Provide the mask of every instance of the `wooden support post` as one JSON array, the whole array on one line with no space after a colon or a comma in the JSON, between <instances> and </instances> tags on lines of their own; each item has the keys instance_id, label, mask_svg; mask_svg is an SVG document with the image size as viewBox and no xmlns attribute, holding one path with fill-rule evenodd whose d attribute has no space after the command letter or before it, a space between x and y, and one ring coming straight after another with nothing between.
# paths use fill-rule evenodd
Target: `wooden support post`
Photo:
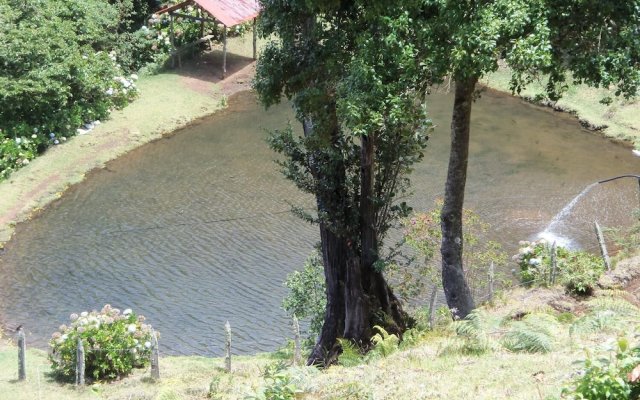
<instances>
[{"instance_id":1,"label":"wooden support post","mask_svg":"<svg viewBox=\"0 0 640 400\"><path fill-rule=\"evenodd\" d=\"M150 362L151 366L151 378L156 381L160 380L159 363L159 353L157 336L156 332L152 329L152 335L151 339L152 341L151 354L151 358Z\"/></svg>"},{"instance_id":2,"label":"wooden support post","mask_svg":"<svg viewBox=\"0 0 640 400\"><path fill-rule=\"evenodd\" d=\"M489 272L489 302L493 302L494 292L494 272L495 274L494 267L495 269L493 260L490 265Z\"/></svg>"},{"instance_id":3,"label":"wooden support post","mask_svg":"<svg viewBox=\"0 0 640 400\"><path fill-rule=\"evenodd\" d=\"M174 17L172 13L170 13L170 41L172 50L172 54L171 61L172 68L175 68L175 58L177 54L177 50L175 45L174 28Z\"/></svg>"},{"instance_id":4,"label":"wooden support post","mask_svg":"<svg viewBox=\"0 0 640 400\"><path fill-rule=\"evenodd\" d=\"M253 60L256 60L257 58L257 18L254 18L253 21Z\"/></svg>"},{"instance_id":5,"label":"wooden support post","mask_svg":"<svg viewBox=\"0 0 640 400\"><path fill-rule=\"evenodd\" d=\"M299 322L296 316L294 314L293 318L293 322L294 344L294 354L293 365L300 365L302 357L301 358L300 337L300 331Z\"/></svg>"},{"instance_id":6,"label":"wooden support post","mask_svg":"<svg viewBox=\"0 0 640 400\"><path fill-rule=\"evenodd\" d=\"M85 386L85 353L83 343L79 337L77 341L76 364L76 386Z\"/></svg>"},{"instance_id":7,"label":"wooden support post","mask_svg":"<svg viewBox=\"0 0 640 400\"><path fill-rule=\"evenodd\" d=\"M200 22L200 33L199 38L205 37L204 36L204 23L205 23L204 19L204 15L202 9L198 7L198 14L201 19Z\"/></svg>"},{"instance_id":8,"label":"wooden support post","mask_svg":"<svg viewBox=\"0 0 640 400\"><path fill-rule=\"evenodd\" d=\"M22 381L26 380L26 343L25 336L22 326L18 330L18 380Z\"/></svg>"},{"instance_id":9,"label":"wooden support post","mask_svg":"<svg viewBox=\"0 0 640 400\"><path fill-rule=\"evenodd\" d=\"M611 271L611 266L606 245L602 231L597 221L594 221L594 225L602 257L607 271Z\"/></svg>"},{"instance_id":10,"label":"wooden support post","mask_svg":"<svg viewBox=\"0 0 640 400\"><path fill-rule=\"evenodd\" d=\"M429 326L431 330L433 330L435 326L435 306L437 298L438 287L435 283L432 288L432 292L429 305Z\"/></svg>"},{"instance_id":11,"label":"wooden support post","mask_svg":"<svg viewBox=\"0 0 640 400\"><path fill-rule=\"evenodd\" d=\"M557 272L557 245L555 241L554 241L551 248L551 263L550 280L550 284L554 285L556 280Z\"/></svg>"},{"instance_id":12,"label":"wooden support post","mask_svg":"<svg viewBox=\"0 0 640 400\"><path fill-rule=\"evenodd\" d=\"M227 71L226 67L227 51L227 27L228 26L224 25L223 32L223 55L222 76L223 81L226 77Z\"/></svg>"},{"instance_id":13,"label":"wooden support post","mask_svg":"<svg viewBox=\"0 0 640 400\"><path fill-rule=\"evenodd\" d=\"M231 329L229 321L228 320L225 324L226 337L225 346L226 351L225 364L225 368L227 372L231 372Z\"/></svg>"}]
</instances>

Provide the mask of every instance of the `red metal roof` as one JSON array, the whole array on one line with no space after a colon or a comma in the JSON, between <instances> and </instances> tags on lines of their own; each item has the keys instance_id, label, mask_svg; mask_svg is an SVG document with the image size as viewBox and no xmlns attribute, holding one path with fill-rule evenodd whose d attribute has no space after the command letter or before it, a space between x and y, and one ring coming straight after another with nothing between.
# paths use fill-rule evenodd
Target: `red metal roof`
<instances>
[{"instance_id":1,"label":"red metal roof","mask_svg":"<svg viewBox=\"0 0 640 400\"><path fill-rule=\"evenodd\" d=\"M260 7L257 0L194 0L198 5L209 13L216 19L228 27L240 24L253 19L259 15Z\"/></svg>"}]
</instances>

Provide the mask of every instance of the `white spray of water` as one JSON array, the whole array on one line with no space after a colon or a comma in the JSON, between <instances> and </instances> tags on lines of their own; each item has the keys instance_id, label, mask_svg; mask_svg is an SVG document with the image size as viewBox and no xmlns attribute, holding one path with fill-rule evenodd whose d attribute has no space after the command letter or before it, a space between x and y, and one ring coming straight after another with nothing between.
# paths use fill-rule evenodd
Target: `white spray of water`
<instances>
[{"instance_id":1,"label":"white spray of water","mask_svg":"<svg viewBox=\"0 0 640 400\"><path fill-rule=\"evenodd\" d=\"M544 230L540 233L537 236L551 242L556 242L557 245L564 247L571 247L572 241L570 238L563 237L555 233L554 230L570 213L583 196L585 196L592 188L598 184L597 182L588 186L584 189L568 203L565 206L562 210L556 214Z\"/></svg>"}]
</instances>

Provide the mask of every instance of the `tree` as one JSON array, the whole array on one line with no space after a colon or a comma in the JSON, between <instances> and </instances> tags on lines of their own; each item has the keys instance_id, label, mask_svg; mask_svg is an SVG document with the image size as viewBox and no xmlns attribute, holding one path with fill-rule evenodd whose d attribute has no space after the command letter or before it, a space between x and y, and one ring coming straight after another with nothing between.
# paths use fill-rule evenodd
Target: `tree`
<instances>
[{"instance_id":1,"label":"tree","mask_svg":"<svg viewBox=\"0 0 640 400\"><path fill-rule=\"evenodd\" d=\"M449 78L455 83L455 96L451 129L451 149L441 217L442 241L442 279L447 302L455 317L464 318L475 306L464 276L462 261L463 246L462 219L468 157L471 112L478 80L484 75L497 69L499 60L503 58L513 71L512 90L518 92L535 79L547 79L546 91L552 100L557 99L567 87L566 80L597 86L616 86L616 95L634 96L640 83L640 43L638 36L640 29L640 0L474 0L456 1L427 0L412 4L419 35L416 41L420 48L418 60L422 67L422 76L434 84Z\"/></svg>"},{"instance_id":2,"label":"tree","mask_svg":"<svg viewBox=\"0 0 640 400\"><path fill-rule=\"evenodd\" d=\"M267 106L277 102L284 96L292 100L298 121L302 124L303 136L295 135L291 128L274 133L271 138L271 147L285 156L281 164L284 174L302 190L315 195L317 210L316 216L297 209L299 216L319 225L327 298L323 327L309 360L310 364L327 364L333 361L339 350L338 338L347 338L365 348L369 345L374 325L382 325L388 332L400 334L407 328L407 317L384 277L380 255L381 243L391 223L397 216L406 214L408 207L395 201L408 187L407 175L413 163L421 159L426 140L422 129L426 117L417 96L416 83L411 79L397 80L398 69L415 65L412 54L395 40L395 26L385 19L366 12L364 7L349 1L330 2L297 0L285 2L264 0L261 22L262 34L266 37L275 34L278 39L269 42L258 63L255 86L262 102ZM386 51L378 51L381 42Z\"/></svg>"}]
</instances>

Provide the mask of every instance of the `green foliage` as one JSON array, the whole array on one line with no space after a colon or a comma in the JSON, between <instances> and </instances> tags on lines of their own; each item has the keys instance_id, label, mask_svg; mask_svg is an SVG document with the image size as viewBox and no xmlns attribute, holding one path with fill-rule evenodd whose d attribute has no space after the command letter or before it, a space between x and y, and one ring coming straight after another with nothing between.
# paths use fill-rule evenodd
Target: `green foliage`
<instances>
[{"instance_id":1,"label":"green foliage","mask_svg":"<svg viewBox=\"0 0 640 400\"><path fill-rule=\"evenodd\" d=\"M443 202L438 201L435 208L427 213L417 213L403 220L405 242L422 257L424 261L415 272L410 269L403 271L399 278L401 293L408 297L424 296L426 288L430 290L435 286L441 287L440 281L441 273L441 258L438 250L442 239L440 214ZM466 279L476 297L486 294L489 278L490 265L494 263L494 281L503 285L509 285L502 272L505 268L507 261L507 256L499 243L484 239L490 227L478 214L466 208L463 212L463 234L465 251L463 261Z\"/></svg>"},{"instance_id":2,"label":"green foliage","mask_svg":"<svg viewBox=\"0 0 640 400\"><path fill-rule=\"evenodd\" d=\"M581 335L590 334L596 332L617 330L626 326L625 322L632 322L637 320L640 315L640 309L633 304L623 298L614 296L603 296L591 300L587 303L591 308L590 312L574 321L570 328L570 335Z\"/></svg>"},{"instance_id":3,"label":"green foliage","mask_svg":"<svg viewBox=\"0 0 640 400\"><path fill-rule=\"evenodd\" d=\"M526 315L522 320L513 322L509 324L509 330L502 338L501 343L503 347L511 351L517 352L540 353L545 353L550 352L553 348L555 332L557 330L558 322L554 317L548 314L540 313Z\"/></svg>"},{"instance_id":4,"label":"green foliage","mask_svg":"<svg viewBox=\"0 0 640 400\"><path fill-rule=\"evenodd\" d=\"M556 252L557 277L556 281L563 284L568 292L581 295L590 294L604 271L604 264L601 258L583 251L574 251L557 245ZM534 242L520 241L521 247L518 254L513 257L520 267L520 277L522 282L527 285L546 286L550 285L552 278L552 254L553 248L544 238Z\"/></svg>"},{"instance_id":5,"label":"green foliage","mask_svg":"<svg viewBox=\"0 0 640 400\"><path fill-rule=\"evenodd\" d=\"M636 399L640 393L640 385L636 382L630 382L628 373L640 364L640 352L638 348L631 348L627 338L618 338L614 349L611 349L608 357L594 357L590 353L584 363L584 373L575 380L573 388L563 388L563 393L567 398L579 400L626 399Z\"/></svg>"},{"instance_id":6,"label":"green foliage","mask_svg":"<svg viewBox=\"0 0 640 400\"><path fill-rule=\"evenodd\" d=\"M144 316L138 316L129 310L123 312L106 304L101 311L83 312L79 315L71 314L71 322L69 326L61 325L58 332L54 332L50 341L51 351L50 358L53 374L63 380L71 380L75 377L77 344L78 339L82 340L85 353L85 372L87 376L97 380L102 379L115 379L129 374L133 368L143 367L148 364L152 343L151 326L144 323Z\"/></svg>"},{"instance_id":7,"label":"green foliage","mask_svg":"<svg viewBox=\"0 0 640 400\"><path fill-rule=\"evenodd\" d=\"M0 35L3 39L3 44L0 48L0 63L3 67L0 77L0 179L6 178L10 173L24 165L49 146L61 143L67 138L76 134L76 128L84 124L105 118L112 109L125 106L138 93L132 78L124 77L124 72L118 64L112 49L117 39L115 32L119 21L116 8L101 0L76 1L66 0L41 1L5 0L0 3Z\"/></svg>"},{"instance_id":8,"label":"green foliage","mask_svg":"<svg viewBox=\"0 0 640 400\"><path fill-rule=\"evenodd\" d=\"M443 351L443 354L454 354L477 355L481 355L494 350L496 347L494 340L490 337L489 332L491 323L485 313L481 310L477 309L470 313L465 319L454 321L452 327L457 336Z\"/></svg>"},{"instance_id":9,"label":"green foliage","mask_svg":"<svg viewBox=\"0 0 640 400\"><path fill-rule=\"evenodd\" d=\"M620 327L620 319L618 314L610 310L600 310L593 312L579 318L570 326L570 335L582 335L615 329Z\"/></svg>"},{"instance_id":10,"label":"green foliage","mask_svg":"<svg viewBox=\"0 0 640 400\"><path fill-rule=\"evenodd\" d=\"M294 400L301 391L295 386L291 377L287 371L287 366L283 362L279 362L265 366L263 373L263 377L265 381L265 386L262 392L258 396L250 397L248 398L259 400Z\"/></svg>"},{"instance_id":11,"label":"green foliage","mask_svg":"<svg viewBox=\"0 0 640 400\"><path fill-rule=\"evenodd\" d=\"M377 325L373 327L377 332L372 338L373 347L367 356L371 358L386 357L398 350L400 342L400 340L398 336L394 334L389 334L385 329Z\"/></svg>"},{"instance_id":12,"label":"green foliage","mask_svg":"<svg viewBox=\"0 0 640 400\"><path fill-rule=\"evenodd\" d=\"M355 345L352 341L345 339L339 338L338 340L340 344L342 350L339 356L338 361L339 364L345 367L353 367L360 364L364 361L363 349L362 349Z\"/></svg>"},{"instance_id":13,"label":"green foliage","mask_svg":"<svg viewBox=\"0 0 640 400\"><path fill-rule=\"evenodd\" d=\"M611 232L613 237L614 242L617 248L616 258L618 260L637 255L640 248L640 209L636 209L633 214L635 219L635 221L629 229L622 230L616 229L609 229L608 232Z\"/></svg>"},{"instance_id":14,"label":"green foliage","mask_svg":"<svg viewBox=\"0 0 640 400\"><path fill-rule=\"evenodd\" d=\"M322 260L317 250L314 250L307 259L301 271L295 271L289 274L286 279L284 284L289 290L289 292L283 301L283 308L291 317L295 316L301 319L307 319L309 322L309 335L313 337L319 334L324 318L326 301L325 282Z\"/></svg>"},{"instance_id":15,"label":"green foliage","mask_svg":"<svg viewBox=\"0 0 640 400\"><path fill-rule=\"evenodd\" d=\"M427 331L416 328L412 328L405 331L402 336L402 340L399 345L399 349L404 349L413 347L419 344L425 337Z\"/></svg>"}]
</instances>

